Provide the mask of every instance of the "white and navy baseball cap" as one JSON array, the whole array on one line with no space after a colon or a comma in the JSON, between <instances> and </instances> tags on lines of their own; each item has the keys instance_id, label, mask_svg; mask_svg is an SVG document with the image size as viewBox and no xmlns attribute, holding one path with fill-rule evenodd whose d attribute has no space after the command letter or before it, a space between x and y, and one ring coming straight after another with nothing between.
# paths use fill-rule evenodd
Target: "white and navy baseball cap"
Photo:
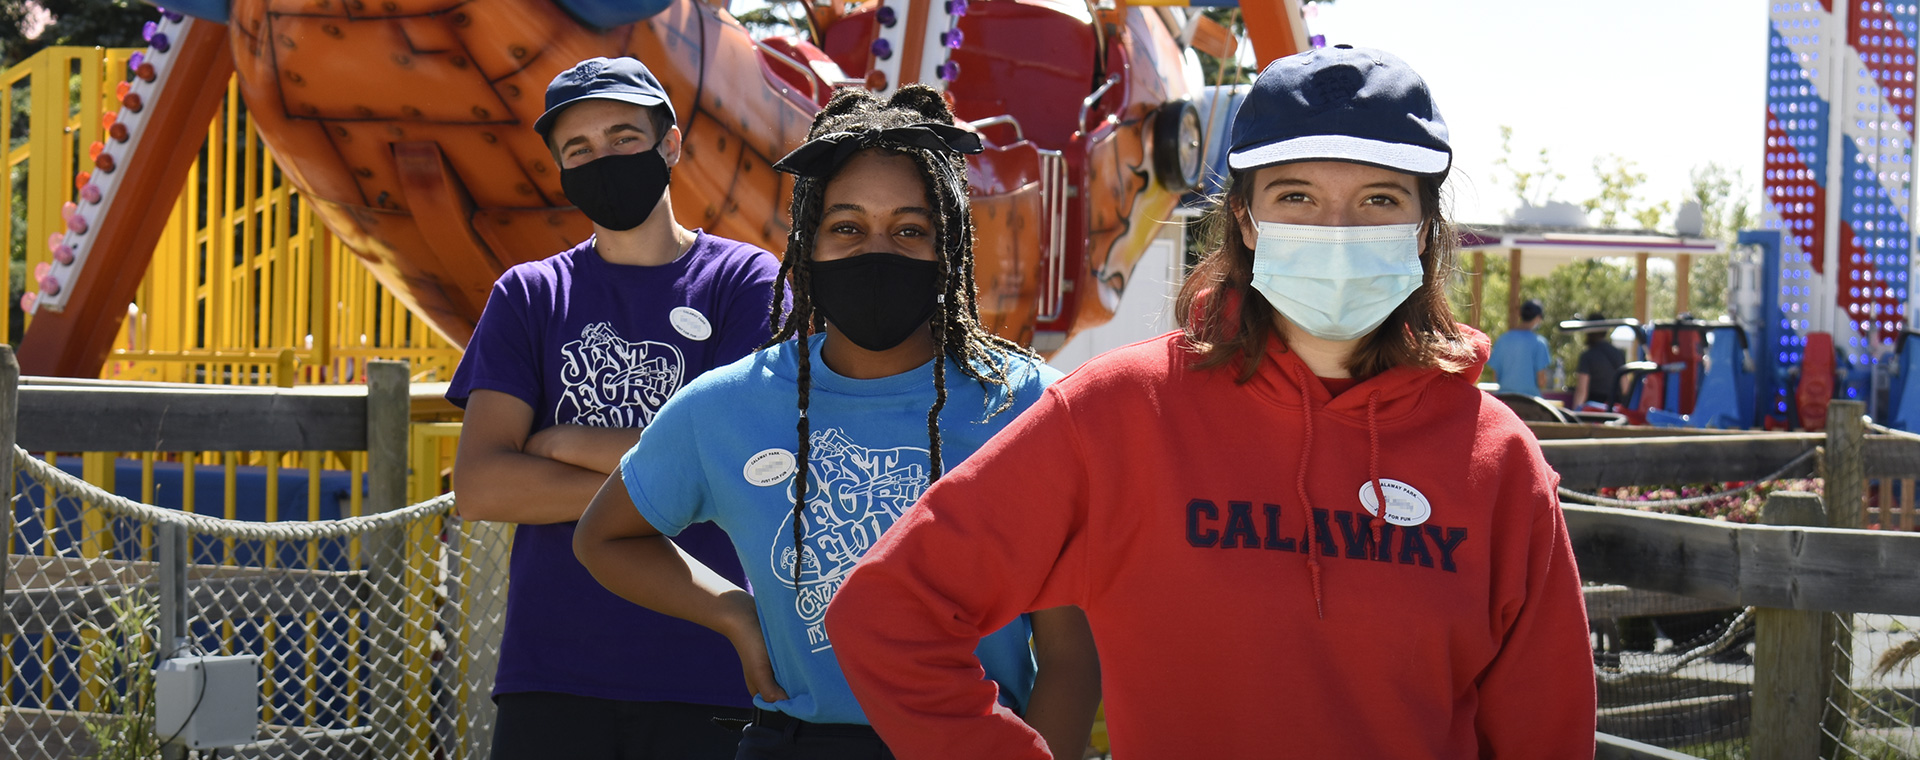
<instances>
[{"instance_id":1,"label":"white and navy baseball cap","mask_svg":"<svg viewBox=\"0 0 1920 760\"><path fill-rule=\"evenodd\" d=\"M1228 166L1240 171L1281 163L1318 160L1350 161L1412 174L1444 178L1452 162L1447 128L1422 78L1403 61L1383 51L1342 45L1318 49L1275 60L1255 79L1233 122Z\"/></svg>"},{"instance_id":2,"label":"white and navy baseball cap","mask_svg":"<svg viewBox=\"0 0 1920 760\"><path fill-rule=\"evenodd\" d=\"M677 117L663 87L645 65L631 57L610 58L597 57L582 61L555 77L545 92L546 111L534 122L534 130L544 138L548 136L559 113L572 105L585 100L601 99L625 102L646 107L662 107L676 124Z\"/></svg>"}]
</instances>

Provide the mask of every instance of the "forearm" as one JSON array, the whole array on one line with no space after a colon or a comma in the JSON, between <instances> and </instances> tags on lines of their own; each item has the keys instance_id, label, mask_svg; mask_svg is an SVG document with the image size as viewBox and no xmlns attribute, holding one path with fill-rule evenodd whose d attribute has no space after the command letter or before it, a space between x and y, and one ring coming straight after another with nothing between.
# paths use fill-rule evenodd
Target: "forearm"
<instances>
[{"instance_id":1,"label":"forearm","mask_svg":"<svg viewBox=\"0 0 1920 760\"><path fill-rule=\"evenodd\" d=\"M497 451L461 457L456 462L453 476L458 514L464 519L533 524L563 523L578 520L607 476L581 467L517 451Z\"/></svg>"},{"instance_id":2,"label":"forearm","mask_svg":"<svg viewBox=\"0 0 1920 760\"><path fill-rule=\"evenodd\" d=\"M619 596L641 606L707 627L733 639L747 620L757 625L752 596L686 553L664 535L603 538L577 532L575 549L577 558L602 585Z\"/></svg>"},{"instance_id":3,"label":"forearm","mask_svg":"<svg viewBox=\"0 0 1920 760\"><path fill-rule=\"evenodd\" d=\"M1571 404L1572 408L1578 409L1584 405L1588 399L1590 391L1590 377L1584 373L1577 376Z\"/></svg>"},{"instance_id":4,"label":"forearm","mask_svg":"<svg viewBox=\"0 0 1920 760\"><path fill-rule=\"evenodd\" d=\"M1075 606L1033 612L1035 646L1038 668L1032 693L1025 716L1026 722L1040 734L1056 759L1074 760L1083 756L1088 745L1093 721L1101 699L1101 677L1098 659L1084 614Z\"/></svg>"},{"instance_id":5,"label":"forearm","mask_svg":"<svg viewBox=\"0 0 1920 760\"><path fill-rule=\"evenodd\" d=\"M639 440L642 431L638 428L609 428L573 425L559 425L536 434L535 438L544 440L547 444L535 453L553 460L605 475L611 475L618 469L621 459Z\"/></svg>"}]
</instances>

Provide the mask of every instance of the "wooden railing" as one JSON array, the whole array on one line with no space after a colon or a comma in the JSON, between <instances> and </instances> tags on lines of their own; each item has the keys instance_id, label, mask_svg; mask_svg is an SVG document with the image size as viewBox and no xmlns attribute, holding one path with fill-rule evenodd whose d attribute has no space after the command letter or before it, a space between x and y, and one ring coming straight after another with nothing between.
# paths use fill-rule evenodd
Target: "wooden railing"
<instances>
[{"instance_id":1,"label":"wooden railing","mask_svg":"<svg viewBox=\"0 0 1920 760\"><path fill-rule=\"evenodd\" d=\"M1880 516L1868 510L1865 497L1869 480L1920 476L1920 438L1868 434L1860 403L1834 401L1825 434L1701 434L1575 438L1584 431L1550 427L1537 431L1546 460L1562 475L1562 487L1589 494L1603 488L1751 481L1769 476L1823 478L1824 496L1781 492L1769 497L1760 524L1739 524L1629 510L1564 504L1563 509L1583 581L1686 597L1718 607L1757 607L1751 742L1755 759L1830 757L1838 734L1830 704L1848 699L1847 674L1835 668L1836 655L1850 643L1849 631L1830 613L1920 614L1920 532L1852 529ZM1608 617L1648 613L1629 606L1605 610ZM1810 451L1817 453L1795 468L1786 467ZM1622 431L1599 431L1599 435L1620 436Z\"/></svg>"}]
</instances>

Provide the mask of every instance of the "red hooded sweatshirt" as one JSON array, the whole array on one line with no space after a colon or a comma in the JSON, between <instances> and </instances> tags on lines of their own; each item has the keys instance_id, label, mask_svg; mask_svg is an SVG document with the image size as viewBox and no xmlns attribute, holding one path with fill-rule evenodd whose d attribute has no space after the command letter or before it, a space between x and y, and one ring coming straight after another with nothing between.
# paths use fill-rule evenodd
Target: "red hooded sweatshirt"
<instances>
[{"instance_id":1,"label":"red hooded sweatshirt","mask_svg":"<svg viewBox=\"0 0 1920 760\"><path fill-rule=\"evenodd\" d=\"M1591 758L1594 754L1595 690L1580 582L1556 495L1557 480L1523 422L1471 383L1487 353L1486 337L1473 332L1479 361L1464 374L1405 368L1388 371L1333 397L1298 358L1274 342L1253 379L1237 385L1230 370L1193 370L1194 356L1177 332L1099 356L1048 390L1042 400L934 486L870 552L832 602L826 620L841 666L874 727L900 758L1048 758L1039 736L998 703L972 651L980 638L1023 612L1070 604L1085 609L1098 645L1108 726L1115 754L1132 760L1277 757L1410 758ZM1386 522L1369 510L1386 497Z\"/></svg>"}]
</instances>

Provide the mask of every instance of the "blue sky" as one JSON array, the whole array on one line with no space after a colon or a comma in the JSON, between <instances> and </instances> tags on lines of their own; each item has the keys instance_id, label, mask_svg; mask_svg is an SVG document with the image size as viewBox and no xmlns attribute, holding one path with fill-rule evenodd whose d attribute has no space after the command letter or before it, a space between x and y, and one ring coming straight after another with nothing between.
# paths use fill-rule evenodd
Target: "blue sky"
<instances>
[{"instance_id":1,"label":"blue sky","mask_svg":"<svg viewBox=\"0 0 1920 760\"><path fill-rule=\"evenodd\" d=\"M1649 177L1642 193L1651 200L1678 200L1688 192L1690 170L1711 161L1741 170L1748 185L1750 202L1757 213L1764 137L1767 4L1758 0L1618 0L1595 2L1560 0L1341 0L1314 6L1308 28L1329 42L1382 48L1403 58L1426 78L1449 125L1456 159L1452 190L1456 220L1496 223L1516 201L1492 162L1499 156L1501 124L1514 127L1516 152L1530 162L1539 148L1547 147L1557 170L1567 175L1555 199L1576 202L1594 195L1593 158L1612 153L1629 159Z\"/></svg>"}]
</instances>

